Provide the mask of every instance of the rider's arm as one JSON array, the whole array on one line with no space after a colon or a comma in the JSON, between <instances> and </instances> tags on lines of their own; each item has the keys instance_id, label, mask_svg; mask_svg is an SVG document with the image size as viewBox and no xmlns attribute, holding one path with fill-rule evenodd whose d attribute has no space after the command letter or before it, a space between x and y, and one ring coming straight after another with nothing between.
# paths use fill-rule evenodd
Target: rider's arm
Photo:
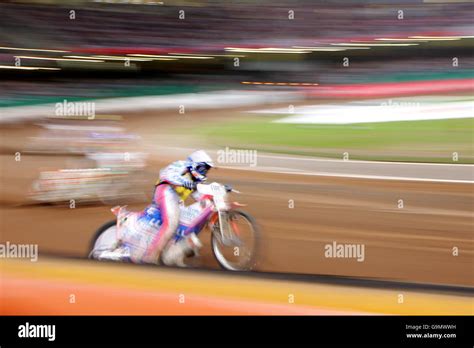
<instances>
[{"instance_id":1,"label":"rider's arm","mask_svg":"<svg viewBox=\"0 0 474 348\"><path fill-rule=\"evenodd\" d=\"M174 162L162 170L160 172L160 182L166 182L178 186L183 186L191 189L194 185L193 181L185 178L183 175L187 169L186 162L182 161Z\"/></svg>"}]
</instances>

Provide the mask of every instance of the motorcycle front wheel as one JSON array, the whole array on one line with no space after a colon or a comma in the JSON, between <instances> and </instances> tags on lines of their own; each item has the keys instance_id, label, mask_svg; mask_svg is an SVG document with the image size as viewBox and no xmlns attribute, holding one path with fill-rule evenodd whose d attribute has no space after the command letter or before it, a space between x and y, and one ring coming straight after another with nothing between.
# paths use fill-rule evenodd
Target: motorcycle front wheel
<instances>
[{"instance_id":1,"label":"motorcycle front wheel","mask_svg":"<svg viewBox=\"0 0 474 348\"><path fill-rule=\"evenodd\" d=\"M247 271L251 270L255 267L258 250L260 234L256 221L247 213L238 210L234 210L227 213L228 223L229 228L223 234L219 225L219 221L217 221L212 230L211 245L212 250L215 257L220 266L224 269L234 271Z\"/></svg>"}]
</instances>

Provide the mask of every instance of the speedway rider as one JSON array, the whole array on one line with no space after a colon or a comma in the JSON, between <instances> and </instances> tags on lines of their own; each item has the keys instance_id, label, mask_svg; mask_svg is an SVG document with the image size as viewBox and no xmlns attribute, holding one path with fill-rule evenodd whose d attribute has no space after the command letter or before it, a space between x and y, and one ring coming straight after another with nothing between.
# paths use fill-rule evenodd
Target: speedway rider
<instances>
[{"instance_id":1,"label":"speedway rider","mask_svg":"<svg viewBox=\"0 0 474 348\"><path fill-rule=\"evenodd\" d=\"M197 236L193 233L188 236L182 243L176 243L172 242L168 245L177 230L180 218L180 201L185 201L189 195L193 194L193 198L198 198L199 193L195 192L197 184L207 180L207 173L214 165L213 161L209 155L203 150L193 152L185 161L177 161L170 164L160 172L160 177L156 184L153 201L160 209L162 222L160 229L150 246L145 257L152 262L156 262L160 256L163 262L167 265L173 265L184 266L183 260L187 253L192 252L196 252L202 246Z\"/></svg>"},{"instance_id":2,"label":"speedway rider","mask_svg":"<svg viewBox=\"0 0 474 348\"><path fill-rule=\"evenodd\" d=\"M212 159L204 150L193 152L185 161L175 161L160 171L159 178L155 186L153 201L140 215L135 223L131 224L121 236L121 246L113 251L106 251L101 254L100 259L119 260L129 260L135 263L159 263L160 259L164 264L185 267L184 257L196 253L202 245L194 232L177 242L172 238L175 234L179 224L180 216L180 202L184 202L191 193L194 199L198 199L200 195L196 190L197 184L206 181L208 170L214 166ZM159 225L155 222L160 219Z\"/></svg>"}]
</instances>

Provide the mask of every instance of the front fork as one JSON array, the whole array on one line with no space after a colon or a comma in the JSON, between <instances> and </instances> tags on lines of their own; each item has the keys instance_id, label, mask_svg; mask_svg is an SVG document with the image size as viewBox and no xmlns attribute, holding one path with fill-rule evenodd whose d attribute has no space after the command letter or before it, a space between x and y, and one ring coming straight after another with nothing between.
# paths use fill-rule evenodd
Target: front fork
<instances>
[{"instance_id":1,"label":"front fork","mask_svg":"<svg viewBox=\"0 0 474 348\"><path fill-rule=\"evenodd\" d=\"M238 237L238 231L237 227L230 214L229 211L218 211L211 217L210 222L210 228L212 232L224 246L238 246L242 243Z\"/></svg>"}]
</instances>

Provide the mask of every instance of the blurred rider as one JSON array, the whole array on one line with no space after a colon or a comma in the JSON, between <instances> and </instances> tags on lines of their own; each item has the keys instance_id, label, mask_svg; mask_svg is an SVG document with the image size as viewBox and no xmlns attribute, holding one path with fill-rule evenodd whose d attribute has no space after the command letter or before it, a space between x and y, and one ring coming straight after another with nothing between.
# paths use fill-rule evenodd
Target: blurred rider
<instances>
[{"instance_id":1,"label":"blurred rider","mask_svg":"<svg viewBox=\"0 0 474 348\"><path fill-rule=\"evenodd\" d=\"M150 263L158 263L160 258L167 265L173 265L184 266L184 257L190 252L196 252L201 247L201 243L195 234L193 233L179 243L175 243L172 239L178 227L180 218L180 202L184 202L192 193L194 198L197 198L199 194L195 191L198 183L206 181L208 171L215 165L210 157L203 149L192 153L185 161L177 161L172 163L160 171L160 175L155 187L153 200L153 204L158 208L161 215L161 223L158 230L151 239L147 241L147 246L140 260L135 261Z\"/></svg>"},{"instance_id":2,"label":"blurred rider","mask_svg":"<svg viewBox=\"0 0 474 348\"><path fill-rule=\"evenodd\" d=\"M196 190L197 184L206 181L208 172L214 165L210 156L202 149L191 154L186 160L173 162L165 168L161 170L158 181L156 182L152 204L146 207L142 213L128 215L123 221L123 225L119 232L118 239L112 250L102 250L98 258L103 260L130 261L137 263L159 263L160 259L167 265L174 265L185 267L184 257L196 253L202 245L195 233L191 233L177 242L172 238L175 234L179 224L180 216L180 205L192 194L197 201L201 196Z\"/></svg>"}]
</instances>

